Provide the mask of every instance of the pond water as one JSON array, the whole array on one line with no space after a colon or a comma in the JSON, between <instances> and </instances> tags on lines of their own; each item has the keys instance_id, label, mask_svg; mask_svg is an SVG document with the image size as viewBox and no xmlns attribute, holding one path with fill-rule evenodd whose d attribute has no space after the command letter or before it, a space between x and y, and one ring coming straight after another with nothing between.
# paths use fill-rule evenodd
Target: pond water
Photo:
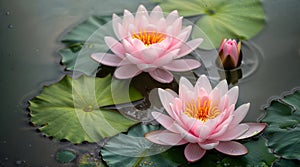
<instances>
[{"instance_id":1,"label":"pond water","mask_svg":"<svg viewBox=\"0 0 300 167\"><path fill-rule=\"evenodd\" d=\"M111 2L96 0L67 0L63 1L55 0L50 1L46 0L30 0L24 1L12 0L8 1L0 0L0 54L2 59L0 68L1 70L0 85L1 99L0 122L0 166L12 166L16 165L25 166L58 166L55 157L57 150L70 147L83 152L86 150L97 153L96 145L87 144L74 146L68 142L60 142L49 139L36 132L36 128L29 125L29 119L25 104L28 98L38 94L41 89L42 85L59 80L64 74L64 68L59 63L61 58L57 53L58 49L64 46L59 42L60 36L73 26L91 15L109 14L113 11L121 11L126 8L132 11L135 11L139 3L149 4L149 1L140 1L136 0L129 2L137 5L129 5L126 3ZM255 121L262 113L261 107L267 103L268 99L272 96L280 95L283 91L287 91L300 85L300 25L298 21L300 20L300 0L294 0L284 1L280 0L266 0L264 4L267 20L265 27L258 35L250 40L256 44L263 54L258 68L254 73L239 84L240 88L240 92L239 103L251 102L251 108L245 120Z\"/></svg>"}]
</instances>

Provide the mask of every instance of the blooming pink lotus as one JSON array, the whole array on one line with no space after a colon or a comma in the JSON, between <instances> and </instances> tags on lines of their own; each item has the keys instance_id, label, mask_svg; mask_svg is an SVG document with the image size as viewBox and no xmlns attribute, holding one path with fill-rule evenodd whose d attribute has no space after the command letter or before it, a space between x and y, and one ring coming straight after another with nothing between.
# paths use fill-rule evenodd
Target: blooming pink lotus
<instances>
[{"instance_id":1,"label":"blooming pink lotus","mask_svg":"<svg viewBox=\"0 0 300 167\"><path fill-rule=\"evenodd\" d=\"M156 6L149 14L144 6L140 5L135 16L127 10L124 10L124 15L123 19L114 14L112 21L114 32L118 39L109 36L105 37L105 42L113 53L95 53L91 55L91 58L100 63L110 66L116 66L117 68L114 74L115 77L119 79L126 79L131 78L143 72L148 72L152 78L163 83L168 83L173 80L173 76L170 71L180 72L183 71L189 71L199 67L200 63L193 59L179 59L190 53L198 47L203 40L202 38L187 41L190 35L192 28L191 26L183 27L182 22L183 18L178 16L178 11L173 11L165 17L160 6Z\"/></svg>"},{"instance_id":2,"label":"blooming pink lotus","mask_svg":"<svg viewBox=\"0 0 300 167\"><path fill-rule=\"evenodd\" d=\"M240 66L242 60L241 47L241 43L239 40L238 44L236 40L228 39L223 39L219 48L219 56L221 63L226 71L227 70L228 70L236 68L239 66Z\"/></svg>"},{"instance_id":3,"label":"blooming pink lotus","mask_svg":"<svg viewBox=\"0 0 300 167\"><path fill-rule=\"evenodd\" d=\"M152 142L163 145L180 145L188 143L184 151L184 155L188 161L193 162L202 158L206 152L206 150L215 149L225 154L232 155L242 155L247 153L247 148L234 140L244 139L255 135L262 131L267 125L263 123L240 123L244 118L248 111L250 104L243 104L235 110L235 106L238 96L238 87L234 87L228 90L228 86L225 80L221 81L213 90L206 76L202 75L197 81L194 87L186 78L182 77L179 83L179 96L171 90L167 90L159 89L159 97L168 115L163 114L159 112L151 112L154 117L166 130L153 131L146 134L145 137Z\"/></svg>"}]
</instances>

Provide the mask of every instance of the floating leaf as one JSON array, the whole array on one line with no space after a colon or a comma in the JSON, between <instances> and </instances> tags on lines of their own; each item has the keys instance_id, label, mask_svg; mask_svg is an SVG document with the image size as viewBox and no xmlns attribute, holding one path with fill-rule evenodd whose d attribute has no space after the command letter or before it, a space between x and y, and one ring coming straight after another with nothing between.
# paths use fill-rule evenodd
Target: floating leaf
<instances>
[{"instance_id":1,"label":"floating leaf","mask_svg":"<svg viewBox=\"0 0 300 167\"><path fill-rule=\"evenodd\" d=\"M299 167L299 161L295 160L288 160L284 159L280 159L274 163L272 167Z\"/></svg>"},{"instance_id":2,"label":"floating leaf","mask_svg":"<svg viewBox=\"0 0 300 167\"><path fill-rule=\"evenodd\" d=\"M169 154L163 151L167 150L167 147L151 143L143 137L145 133L150 131L159 129L159 127L150 125L146 126L147 125L139 125L130 129L127 135L123 134L120 134L112 138L104 147L101 151L101 154L104 160L110 167L129 166L139 166L143 167L143 166L147 167L158 166L177 166L180 165L170 159ZM176 154L180 154L177 151Z\"/></svg>"},{"instance_id":3,"label":"floating leaf","mask_svg":"<svg viewBox=\"0 0 300 167\"><path fill-rule=\"evenodd\" d=\"M29 108L30 109L31 121L34 125L40 126L40 130L48 136L52 136L58 140L65 139L70 141L73 143L80 143L84 141L92 142L96 142L104 137L108 137L125 131L136 122L126 118L118 112L113 110L107 110L99 108L108 105L126 103L138 100L142 98L141 94L131 87L127 81L123 80L115 80L110 76L103 78L94 78L83 76L77 79L67 76L57 83L44 87L41 94L31 100Z\"/></svg>"},{"instance_id":4,"label":"floating leaf","mask_svg":"<svg viewBox=\"0 0 300 167\"><path fill-rule=\"evenodd\" d=\"M265 131L264 135L268 140L268 146L273 150L275 154L279 155L287 159L300 159L300 91L298 90L293 93L276 100L273 100L270 104L266 109L266 115L261 122L267 122L268 126Z\"/></svg>"},{"instance_id":5,"label":"floating leaf","mask_svg":"<svg viewBox=\"0 0 300 167\"><path fill-rule=\"evenodd\" d=\"M61 150L57 152L56 155L56 160L60 163L69 163L73 161L76 157L76 155L73 151L69 150Z\"/></svg>"},{"instance_id":6,"label":"floating leaf","mask_svg":"<svg viewBox=\"0 0 300 167\"><path fill-rule=\"evenodd\" d=\"M104 41L104 36L115 36L112 30L112 26L110 22L112 16L104 16L98 17L94 16L89 18L85 21L75 27L63 37L62 42L65 44L67 48L62 49L58 52L62 57L62 63L65 65L67 70L71 70L78 71L82 72L88 75L92 75L97 71L98 63L92 60L90 57L91 54L97 52L106 52L109 50Z\"/></svg>"},{"instance_id":7,"label":"floating leaf","mask_svg":"<svg viewBox=\"0 0 300 167\"><path fill-rule=\"evenodd\" d=\"M179 14L185 16L190 16L201 15L200 19L196 23L197 26L200 27L213 43L212 46L206 39L200 46L200 48L208 49L212 49L213 45L216 47L218 47L222 38L239 38L245 40L250 38L260 32L263 27L265 21L265 17L261 1L259 0L246 0L242 1L232 0L213 0L194 0L190 1L174 0L154 0L155 2L159 2L161 6L165 12L169 12L173 10L178 10ZM202 32L194 28L194 32L192 34L193 38L195 38L203 35Z\"/></svg>"}]
</instances>

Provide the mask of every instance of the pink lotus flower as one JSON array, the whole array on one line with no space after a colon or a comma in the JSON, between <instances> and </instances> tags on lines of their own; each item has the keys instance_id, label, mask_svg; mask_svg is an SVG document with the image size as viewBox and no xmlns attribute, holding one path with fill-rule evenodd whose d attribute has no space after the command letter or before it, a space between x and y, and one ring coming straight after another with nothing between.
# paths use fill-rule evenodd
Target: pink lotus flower
<instances>
[{"instance_id":1,"label":"pink lotus flower","mask_svg":"<svg viewBox=\"0 0 300 167\"><path fill-rule=\"evenodd\" d=\"M198 80L195 87L184 77L181 78L179 84L179 96L171 90L167 90L159 89L159 97L168 115L163 114L159 112L152 112L153 117L167 130L153 131L145 134L145 137L152 142L163 145L180 145L188 143L184 151L184 155L188 161L193 162L202 158L206 152L206 150L215 149L225 154L232 155L242 155L247 153L247 148L234 140L244 139L255 135L262 131L267 125L263 123L240 123L244 118L248 111L249 107L249 103L242 105L235 110L235 106L238 96L238 87L234 87L228 90L228 86L225 80L221 81L213 90L206 76L202 75Z\"/></svg>"},{"instance_id":2,"label":"pink lotus flower","mask_svg":"<svg viewBox=\"0 0 300 167\"><path fill-rule=\"evenodd\" d=\"M156 6L149 14L144 6L140 5L135 16L127 10L124 10L124 18L122 19L113 13L113 20L112 20L114 32L118 39L108 36L104 38L107 45L114 54L104 53L95 53L91 55L91 58L100 63L105 65L118 67L113 75L119 79L126 79L131 78L143 72L148 72L152 78L163 83L168 83L173 80L173 76L170 71L180 72L183 71L189 71L199 67L200 63L193 59L179 59L182 57L190 53L198 47L203 40L202 38L192 40L187 42L192 29L192 26L182 27L182 17L179 17L177 11L172 12L165 18L161 9L160 6Z\"/></svg>"},{"instance_id":3,"label":"pink lotus flower","mask_svg":"<svg viewBox=\"0 0 300 167\"><path fill-rule=\"evenodd\" d=\"M238 67L239 66L240 66L242 60L241 47L241 43L239 40L238 44L236 40L228 39L230 40L224 39L223 39L219 48L219 56L221 63L223 66L225 70L230 70Z\"/></svg>"}]
</instances>

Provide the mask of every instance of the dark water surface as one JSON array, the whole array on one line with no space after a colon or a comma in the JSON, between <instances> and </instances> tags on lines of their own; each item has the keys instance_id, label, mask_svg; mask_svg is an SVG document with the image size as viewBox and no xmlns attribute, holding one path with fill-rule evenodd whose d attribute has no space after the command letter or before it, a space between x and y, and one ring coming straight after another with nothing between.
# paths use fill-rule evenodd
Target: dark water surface
<instances>
[{"instance_id":1,"label":"dark water surface","mask_svg":"<svg viewBox=\"0 0 300 167\"><path fill-rule=\"evenodd\" d=\"M134 3L136 6L126 5L126 1L118 4L116 1L84 0L28 0L24 1L12 0L0 0L0 43L1 67L0 88L1 98L0 121L0 166L12 166L16 165L25 166L59 166L54 157L57 150L67 147L73 147L69 142L57 142L44 137L40 133L36 133L34 127L29 126L28 122L27 112L24 108L24 102L29 97L38 93L42 85L50 81L59 80L63 75L63 67L59 64L60 60L57 50L63 46L59 41L59 37L68 29L77 23L89 16L95 14L108 14L112 11L121 11L125 8L135 11L139 3ZM300 85L300 0L265 0L264 5L267 18L267 22L262 32L251 40L259 47L263 54L263 60L260 64L258 70L252 75L239 84L240 88L240 94L239 103L251 102L251 109L247 116L247 120L255 121L261 113L261 106L267 103L269 97L279 95L284 91L288 91L295 87ZM96 149L87 145L86 148ZM134 0L134 2L148 2L142 1ZM74 146L81 149L82 146Z\"/></svg>"}]
</instances>

